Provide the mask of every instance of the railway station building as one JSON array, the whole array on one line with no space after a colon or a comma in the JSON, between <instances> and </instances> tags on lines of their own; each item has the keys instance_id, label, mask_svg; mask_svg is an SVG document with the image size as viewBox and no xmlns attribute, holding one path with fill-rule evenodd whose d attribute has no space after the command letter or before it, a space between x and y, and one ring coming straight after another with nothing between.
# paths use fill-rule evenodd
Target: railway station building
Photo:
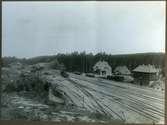
<instances>
[{"instance_id":1,"label":"railway station building","mask_svg":"<svg viewBox=\"0 0 167 125\"><path fill-rule=\"evenodd\" d=\"M95 73L103 77L105 77L112 74L112 69L110 65L109 66L108 62L104 61L99 61L93 66L93 70L94 72Z\"/></svg>"}]
</instances>

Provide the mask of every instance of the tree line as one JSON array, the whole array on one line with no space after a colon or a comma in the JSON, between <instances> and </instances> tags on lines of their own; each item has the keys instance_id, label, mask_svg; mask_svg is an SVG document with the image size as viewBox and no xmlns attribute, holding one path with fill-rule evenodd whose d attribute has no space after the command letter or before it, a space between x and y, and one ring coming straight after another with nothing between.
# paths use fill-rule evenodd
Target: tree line
<instances>
[{"instance_id":1,"label":"tree line","mask_svg":"<svg viewBox=\"0 0 167 125\"><path fill-rule=\"evenodd\" d=\"M100 60L102 60L107 61L110 66L114 69L118 66L123 66L123 65L127 66L131 71L139 65L146 64L146 65L149 64L156 66L155 67L164 69L164 64L165 66L164 59L164 53L147 53L129 54L115 55L103 53L99 53L95 54L82 52L81 53L75 52L72 53L66 54L60 54L49 56L42 56L26 59L27 58L21 59L19 59L15 57L3 57L2 64L3 66L7 66L9 64L13 62L19 62L25 64L35 64L41 62L50 62L55 60L56 64L57 62L57 61L65 66L66 70L72 72L72 71L87 72L92 72L93 70L92 68L94 64Z\"/></svg>"}]
</instances>

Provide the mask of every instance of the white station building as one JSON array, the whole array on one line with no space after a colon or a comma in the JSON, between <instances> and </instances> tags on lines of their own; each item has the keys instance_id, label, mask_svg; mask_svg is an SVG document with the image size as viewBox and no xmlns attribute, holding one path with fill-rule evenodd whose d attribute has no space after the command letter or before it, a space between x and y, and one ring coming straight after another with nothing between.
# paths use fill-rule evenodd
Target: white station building
<instances>
[{"instance_id":1,"label":"white station building","mask_svg":"<svg viewBox=\"0 0 167 125\"><path fill-rule=\"evenodd\" d=\"M104 61L98 61L93 67L93 71L97 74L101 76L104 76L105 77L112 74L112 69L110 65L109 66L108 62Z\"/></svg>"}]
</instances>

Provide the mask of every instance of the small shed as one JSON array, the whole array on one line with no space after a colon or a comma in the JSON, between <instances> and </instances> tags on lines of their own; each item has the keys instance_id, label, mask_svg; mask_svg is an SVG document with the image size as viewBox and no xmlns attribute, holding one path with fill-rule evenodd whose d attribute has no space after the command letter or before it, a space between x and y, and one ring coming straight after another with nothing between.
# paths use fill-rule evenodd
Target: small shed
<instances>
[{"instance_id":1,"label":"small shed","mask_svg":"<svg viewBox=\"0 0 167 125\"><path fill-rule=\"evenodd\" d=\"M93 67L93 71L97 74L101 76L105 76L105 77L112 74L112 69L110 65L109 66L108 62L104 61L98 61Z\"/></svg>"},{"instance_id":2,"label":"small shed","mask_svg":"<svg viewBox=\"0 0 167 125\"><path fill-rule=\"evenodd\" d=\"M117 75L131 75L131 73L129 69L128 70L127 66L117 66L114 71L114 74Z\"/></svg>"},{"instance_id":3,"label":"small shed","mask_svg":"<svg viewBox=\"0 0 167 125\"><path fill-rule=\"evenodd\" d=\"M156 68L152 65L148 64L150 65L146 65L142 64L144 65L140 65L133 70L134 82L139 84L142 85L147 85L151 82L149 81L156 81L157 79L157 72Z\"/></svg>"}]
</instances>

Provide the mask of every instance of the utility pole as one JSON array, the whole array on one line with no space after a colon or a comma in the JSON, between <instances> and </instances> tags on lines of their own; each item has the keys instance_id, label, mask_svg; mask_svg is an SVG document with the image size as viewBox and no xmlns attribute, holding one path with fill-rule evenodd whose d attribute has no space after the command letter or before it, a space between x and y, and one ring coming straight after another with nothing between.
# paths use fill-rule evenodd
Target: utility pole
<instances>
[{"instance_id":1,"label":"utility pole","mask_svg":"<svg viewBox=\"0 0 167 125\"><path fill-rule=\"evenodd\" d=\"M84 95L83 98L83 108L85 108L84 105Z\"/></svg>"}]
</instances>

